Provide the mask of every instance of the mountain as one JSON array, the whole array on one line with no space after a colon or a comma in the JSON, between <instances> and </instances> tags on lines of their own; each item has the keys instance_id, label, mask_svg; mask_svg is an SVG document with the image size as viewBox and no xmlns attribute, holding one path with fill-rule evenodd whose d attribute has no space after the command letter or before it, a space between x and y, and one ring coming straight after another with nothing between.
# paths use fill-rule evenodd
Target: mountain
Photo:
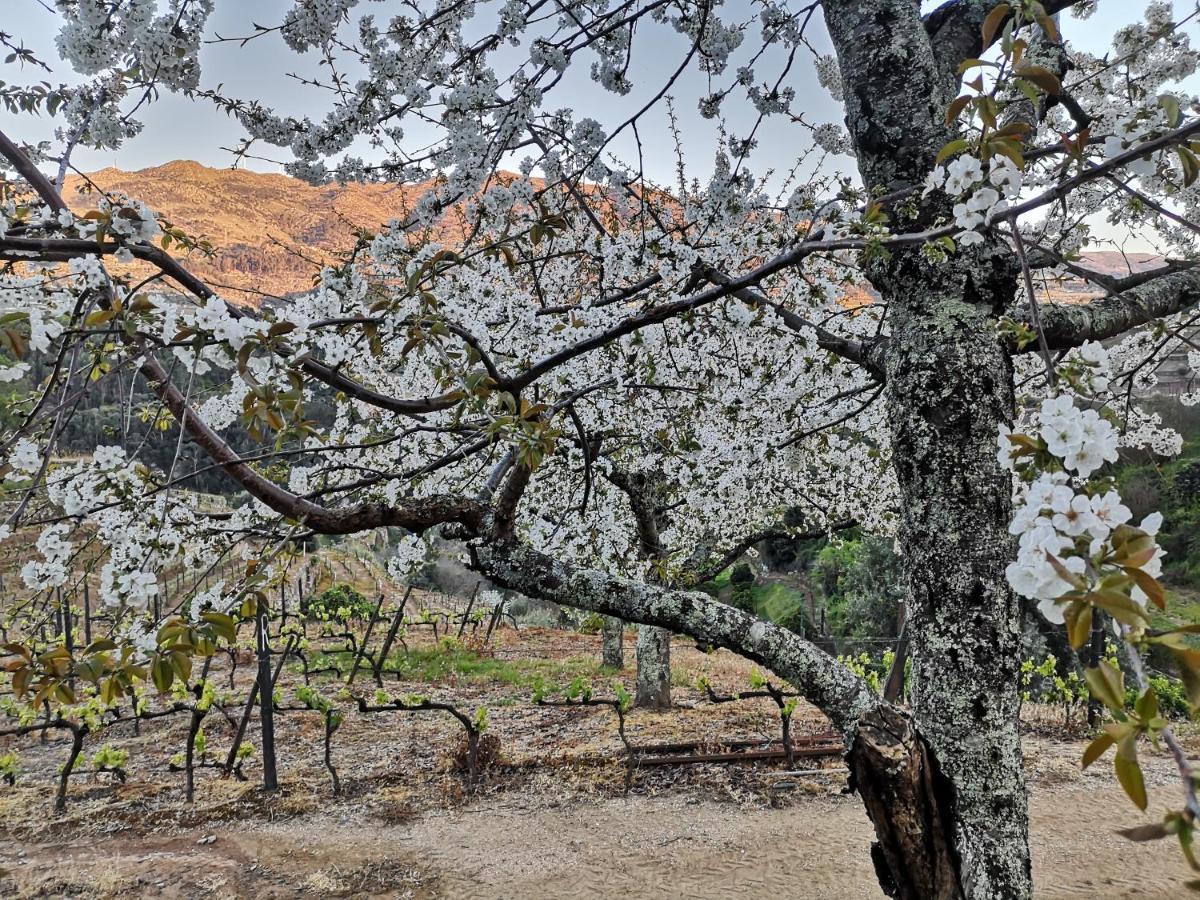
<instances>
[{"instance_id":1,"label":"mountain","mask_svg":"<svg viewBox=\"0 0 1200 900\"><path fill-rule=\"evenodd\" d=\"M193 161L180 160L132 172L111 168L67 179L65 197L76 214L96 207L96 193L79 193L89 180L105 192L121 192L145 202L166 219L192 236L208 238L216 252L210 259L194 251L185 261L190 270L230 298L254 303L260 293L281 295L309 288L318 269L352 246L354 227L375 230L392 219L403 219L425 188L420 186L361 184L314 186L284 175L210 168Z\"/></svg>"},{"instance_id":2,"label":"mountain","mask_svg":"<svg viewBox=\"0 0 1200 900\"><path fill-rule=\"evenodd\" d=\"M1084 254L1083 264L1099 273L1116 278L1120 278L1154 268L1163 264L1163 256L1155 254L1131 252L1125 253L1118 251L1089 251Z\"/></svg>"},{"instance_id":3,"label":"mountain","mask_svg":"<svg viewBox=\"0 0 1200 900\"><path fill-rule=\"evenodd\" d=\"M188 268L228 298L257 305L264 294L279 296L309 288L320 267L351 247L355 228L373 231L393 219L405 218L426 185L360 184L313 186L285 175L210 168L193 161L179 160L132 172L109 167L85 176L69 176L65 193L71 208L79 214L95 207L96 195L79 192L90 181L106 192L122 192L147 203L163 217L192 236L207 238L216 250L211 258L194 251L185 261ZM1086 254L1081 263L1106 275L1118 277L1156 265L1160 258L1148 254L1099 251ZM1071 276L1046 285L1051 299L1075 303L1099 292ZM134 269L140 276L151 273L148 265ZM858 300L868 299L868 290Z\"/></svg>"}]
</instances>

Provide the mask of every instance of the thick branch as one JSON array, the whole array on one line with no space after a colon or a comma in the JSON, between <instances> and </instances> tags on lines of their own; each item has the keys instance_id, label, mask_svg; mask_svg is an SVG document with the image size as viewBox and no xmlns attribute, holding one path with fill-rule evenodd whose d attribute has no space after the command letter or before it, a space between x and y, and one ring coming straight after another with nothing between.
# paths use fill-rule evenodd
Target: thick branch
<instances>
[{"instance_id":1,"label":"thick branch","mask_svg":"<svg viewBox=\"0 0 1200 900\"><path fill-rule=\"evenodd\" d=\"M1088 341L1101 341L1112 338L1157 319L1177 313L1196 305L1200 300L1200 271L1191 268L1147 279L1148 273L1139 273L1117 283L1118 287L1130 284L1135 285L1112 295L1084 304L1058 304L1042 308L1043 327L1049 347L1056 350L1076 347ZM1028 314L1027 307L1014 312L1013 318L1023 322Z\"/></svg>"},{"instance_id":2,"label":"thick branch","mask_svg":"<svg viewBox=\"0 0 1200 900\"><path fill-rule=\"evenodd\" d=\"M861 717L885 704L863 681L822 650L792 632L721 603L701 592L672 590L612 576L596 570L571 566L523 545L510 543L471 546L474 567L498 584L527 595L689 635L705 643L729 649L768 668L800 690L808 700L821 709L844 734L852 735Z\"/></svg>"},{"instance_id":3,"label":"thick branch","mask_svg":"<svg viewBox=\"0 0 1200 900\"><path fill-rule=\"evenodd\" d=\"M999 0L950 0L924 16L925 28L930 37L942 77L957 85L959 76L956 68L962 60L980 56L985 49L982 44L982 25L989 12L998 4ZM1042 5L1048 14L1052 16L1077 4L1080 0L1043 0Z\"/></svg>"}]
</instances>

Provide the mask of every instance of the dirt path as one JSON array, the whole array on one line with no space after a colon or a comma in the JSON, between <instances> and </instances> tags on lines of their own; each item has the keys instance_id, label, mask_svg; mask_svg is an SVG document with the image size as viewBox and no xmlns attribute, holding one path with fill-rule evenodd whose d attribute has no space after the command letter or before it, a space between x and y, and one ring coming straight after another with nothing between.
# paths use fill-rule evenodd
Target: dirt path
<instances>
[{"instance_id":1,"label":"dirt path","mask_svg":"<svg viewBox=\"0 0 1200 900\"><path fill-rule=\"evenodd\" d=\"M830 795L810 796L785 809L747 808L675 795L556 804L509 797L450 812L430 812L391 826L359 816L308 815L276 823L225 824L167 835L79 839L69 844L0 842L0 892L17 896L230 897L372 896L432 898L697 897L880 899L868 857L870 828L857 799ZM1139 819L1101 783L1076 783L1037 792L1032 802L1033 842L1039 897L1164 900L1185 895L1186 872L1176 846L1166 843L1133 847L1112 832Z\"/></svg>"},{"instance_id":2,"label":"dirt path","mask_svg":"<svg viewBox=\"0 0 1200 900\"><path fill-rule=\"evenodd\" d=\"M818 797L784 810L744 810L712 803L689 804L676 798L607 801L595 806L529 812L511 808L451 816L428 816L406 831L398 844L426 858L440 874L446 896L491 898L618 897L798 897L831 900L884 897L876 885L868 853L872 832L857 798ZM1185 895L1186 870L1175 844L1133 846L1112 832L1131 823L1130 808L1113 804L1111 794L1084 787L1066 787L1032 800L1033 846L1039 898L1133 898L1164 900Z\"/></svg>"}]
</instances>

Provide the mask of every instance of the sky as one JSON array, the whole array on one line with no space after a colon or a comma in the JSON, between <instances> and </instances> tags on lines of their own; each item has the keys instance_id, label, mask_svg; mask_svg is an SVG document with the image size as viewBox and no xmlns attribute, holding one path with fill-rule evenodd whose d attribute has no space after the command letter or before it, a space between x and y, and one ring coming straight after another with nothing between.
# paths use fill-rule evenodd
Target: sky
<instances>
[{"instance_id":1,"label":"sky","mask_svg":"<svg viewBox=\"0 0 1200 900\"><path fill-rule=\"evenodd\" d=\"M192 159L214 167L229 166L234 159L229 151L245 133L237 122L210 105L167 94L144 114L145 132L115 152L77 151L73 163L84 172L110 166L131 170L158 165L171 159ZM326 109L319 91L300 85L289 73L310 77L320 71L314 53L300 56L288 49L277 35L268 35L242 48L233 43L208 44L201 50L202 87L222 86L229 95L255 98L283 113L321 117ZM681 58L682 45L659 46L659 36L651 35L635 46L631 79L638 87L632 96L618 97L595 86L586 75L587 64L573 66L566 82L550 95L549 107L570 106L607 124L622 121L639 105L638 89L656 91ZM700 118L696 101L709 90L703 77L692 71L671 88L688 157L689 176L707 177L719 140L716 123ZM48 61L59 62L50 81L72 80L70 70L57 59L53 44L59 17L40 0L0 0L6 14L2 27ZM1061 28L1067 38L1089 52L1103 52L1115 29L1139 18L1146 4L1127 0L1100 0L1098 12L1083 22L1066 15ZM252 23L277 24L291 0L219 0L209 24L211 36L239 36L252 33ZM661 183L674 182L675 155L665 110L649 113L641 127L643 161L648 175ZM751 160L751 170L785 172L794 165L798 138L794 127L776 118L758 131L759 145ZM806 59L787 81L797 89L793 109L811 123L841 122L841 107L816 83L811 64ZM21 140L51 138L53 126L46 121L0 114L0 127ZM743 101L725 107L728 128L739 138L747 135L754 117ZM829 53L829 44L818 14L806 32L819 52ZM43 76L9 65L0 67L0 81L31 81ZM613 147L626 162L636 162L638 149L629 133ZM760 79L775 78L782 56L768 56L758 70ZM844 156L824 163L822 172L852 171L852 160ZM259 171L279 171L278 163L251 159L242 164ZM428 136L418 126L408 129L406 140L419 147ZM388 7L364 2L357 9L383 17ZM1183 16L1194 8L1194 0L1175 0L1176 12ZM262 152L286 160L286 151L262 146ZM724 10L735 11L748 0L727 0ZM352 150L369 159L373 151L364 145ZM926 10L939 4L925 3Z\"/></svg>"}]
</instances>

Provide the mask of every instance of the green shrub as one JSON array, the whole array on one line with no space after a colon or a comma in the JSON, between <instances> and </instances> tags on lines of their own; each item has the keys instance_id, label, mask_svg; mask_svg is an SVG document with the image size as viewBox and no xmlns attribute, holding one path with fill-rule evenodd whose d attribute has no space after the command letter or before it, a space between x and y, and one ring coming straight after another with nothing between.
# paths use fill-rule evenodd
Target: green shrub
<instances>
[{"instance_id":1,"label":"green shrub","mask_svg":"<svg viewBox=\"0 0 1200 900\"><path fill-rule=\"evenodd\" d=\"M327 589L318 596L304 598L301 603L302 614L309 619L330 620L343 620L351 618L368 619L374 611L374 603L367 598L351 585L339 583Z\"/></svg>"},{"instance_id":2,"label":"green shrub","mask_svg":"<svg viewBox=\"0 0 1200 900\"><path fill-rule=\"evenodd\" d=\"M1170 719L1190 719L1191 715L1187 695L1180 680L1162 676L1152 675L1149 679L1149 683L1157 698L1160 714L1164 717ZM1131 707L1135 704L1139 692L1130 687L1126 695L1126 704Z\"/></svg>"},{"instance_id":3,"label":"green shrub","mask_svg":"<svg viewBox=\"0 0 1200 900\"><path fill-rule=\"evenodd\" d=\"M756 579L748 563L739 563L732 568L730 575L730 583L735 585L742 584L753 584Z\"/></svg>"},{"instance_id":4,"label":"green shrub","mask_svg":"<svg viewBox=\"0 0 1200 900\"><path fill-rule=\"evenodd\" d=\"M593 635L598 633L602 630L604 622L603 616L598 613L592 612L585 617L580 623L578 627L578 631L583 634Z\"/></svg>"},{"instance_id":5,"label":"green shrub","mask_svg":"<svg viewBox=\"0 0 1200 900\"><path fill-rule=\"evenodd\" d=\"M897 555L890 539L865 534L858 539L835 540L823 548L817 556L813 571L817 585L828 609L831 632L838 639L871 639L896 637L899 604L906 596Z\"/></svg>"}]
</instances>

